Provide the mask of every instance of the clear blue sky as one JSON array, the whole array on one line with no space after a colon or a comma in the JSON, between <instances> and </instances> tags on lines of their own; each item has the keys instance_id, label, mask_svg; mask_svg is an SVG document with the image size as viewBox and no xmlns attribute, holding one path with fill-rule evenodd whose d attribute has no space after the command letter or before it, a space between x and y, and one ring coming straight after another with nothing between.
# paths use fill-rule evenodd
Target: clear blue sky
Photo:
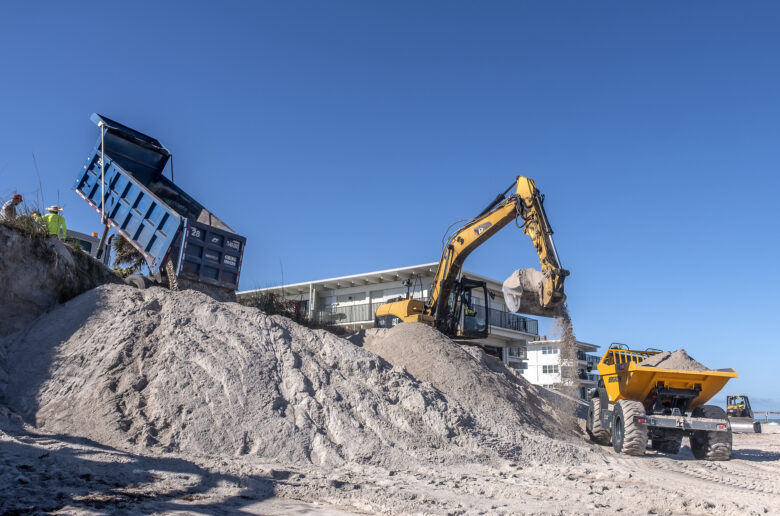
<instances>
[{"instance_id":1,"label":"clear blue sky","mask_svg":"<svg viewBox=\"0 0 780 516\"><path fill-rule=\"evenodd\" d=\"M578 337L603 346L617 340L640 347L683 348L712 367L735 367L742 375L726 390L749 393L764 408L780 409L778 337L778 205L780 148L780 5L773 2L418 2L224 2L13 2L0 7L0 196L18 191L33 199L38 186L31 153L37 155L46 203L61 202L71 228L97 232L99 218L70 188L98 134L88 115L96 111L160 139L175 154L177 183L248 238L241 288L322 278L438 260L442 233L451 222L474 215L519 174L531 176L544 193L562 261L572 272L566 288ZM467 260L467 269L497 278L537 262L527 238L509 227Z\"/></svg>"}]
</instances>

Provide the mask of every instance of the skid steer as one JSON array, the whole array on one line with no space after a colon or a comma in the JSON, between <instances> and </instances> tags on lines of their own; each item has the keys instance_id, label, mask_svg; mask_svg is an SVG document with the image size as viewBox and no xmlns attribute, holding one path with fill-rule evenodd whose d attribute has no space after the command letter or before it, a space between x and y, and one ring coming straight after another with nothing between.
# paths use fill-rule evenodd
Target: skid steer
<instances>
[{"instance_id":1,"label":"skid steer","mask_svg":"<svg viewBox=\"0 0 780 516\"><path fill-rule=\"evenodd\" d=\"M761 423L755 419L748 397L743 395L729 395L727 398L727 415L732 427L732 431L736 433L761 433Z\"/></svg>"}]
</instances>

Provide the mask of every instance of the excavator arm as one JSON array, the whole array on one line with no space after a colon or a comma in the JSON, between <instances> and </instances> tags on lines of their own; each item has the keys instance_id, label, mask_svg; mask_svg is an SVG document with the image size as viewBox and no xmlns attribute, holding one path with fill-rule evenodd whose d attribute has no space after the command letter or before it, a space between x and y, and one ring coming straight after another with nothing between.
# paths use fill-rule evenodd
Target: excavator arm
<instances>
[{"instance_id":1,"label":"excavator arm","mask_svg":"<svg viewBox=\"0 0 780 516\"><path fill-rule=\"evenodd\" d=\"M562 268L552 237L553 233L543 207L543 197L530 178L519 176L514 183L488 205L481 213L451 234L446 240L437 271L427 301L408 299L382 305L377 309L375 321L378 327L391 326L399 321L406 322L415 321L431 324L444 333L452 337L467 338L479 338L487 336L487 321L475 331L467 332L458 327L464 311L470 312L469 303L472 289L480 287L486 292L484 284L461 278L463 264L468 255L513 220L532 241L540 261L541 271L530 269L516 271L507 283L516 276L509 295L505 294L510 310L549 317L557 315L557 310L566 298L563 290L564 278L570 273Z\"/></svg>"},{"instance_id":2,"label":"excavator arm","mask_svg":"<svg viewBox=\"0 0 780 516\"><path fill-rule=\"evenodd\" d=\"M479 215L454 232L445 244L428 302L438 326L442 320L453 288L460 277L463 264L468 255L509 223L516 220L523 231L532 241L540 261L541 274L533 269L521 271L524 278L515 289L518 295L522 289L522 299L514 310L544 316L555 316L557 307L565 301L564 278L570 273L562 268L552 236L553 232L543 206L543 198L532 179L518 175L517 180L484 209Z\"/></svg>"}]
</instances>

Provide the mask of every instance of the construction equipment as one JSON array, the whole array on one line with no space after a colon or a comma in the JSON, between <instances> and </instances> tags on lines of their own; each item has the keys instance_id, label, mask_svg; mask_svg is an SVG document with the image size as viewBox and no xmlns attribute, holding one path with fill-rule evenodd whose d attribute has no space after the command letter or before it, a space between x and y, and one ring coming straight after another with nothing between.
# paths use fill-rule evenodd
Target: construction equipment
<instances>
[{"instance_id":1,"label":"construction equipment","mask_svg":"<svg viewBox=\"0 0 780 516\"><path fill-rule=\"evenodd\" d=\"M106 229L99 245L103 248L108 227L113 227L145 257L151 276L158 282L166 281L172 289L181 285L202 290L211 295L221 294L232 295L238 286L242 258L246 239L238 235L226 224L162 174L172 155L158 140L98 114L92 114L91 119L100 129L100 135L75 182L73 189L100 214ZM148 279L133 277L134 283L143 289Z\"/></svg>"},{"instance_id":2,"label":"construction equipment","mask_svg":"<svg viewBox=\"0 0 780 516\"><path fill-rule=\"evenodd\" d=\"M631 455L644 455L649 439L653 449L664 453L675 454L679 451L683 436L689 437L691 450L697 459L712 460L726 460L730 458L732 443L732 429L725 412L721 407L705 404L722 389L728 380L738 376L734 369L700 370L667 369L642 365L643 361L660 352L656 350L637 351L620 344L613 344L605 353L598 365L600 377L597 389L592 392L586 422L586 431L594 442L612 445L615 451Z\"/></svg>"},{"instance_id":3,"label":"construction equipment","mask_svg":"<svg viewBox=\"0 0 780 516\"><path fill-rule=\"evenodd\" d=\"M736 433L761 433L762 430L760 421L756 420L750 404L748 396L742 395L729 395L727 398L727 415L732 427L732 431Z\"/></svg>"},{"instance_id":4,"label":"construction equipment","mask_svg":"<svg viewBox=\"0 0 780 516\"><path fill-rule=\"evenodd\" d=\"M520 272L522 279L505 296L512 311L551 317L557 315L558 308L565 300L564 279L570 272L562 268L552 237L553 233L543 207L544 198L536 187L534 181L526 177L518 176L515 182L494 200L480 213L446 238L438 268L426 301L408 298L378 306L375 315L375 327L390 327L402 322L421 322L431 325L452 338L464 339L485 338L488 334L488 294L485 282L461 277L463 264L468 255L513 220L532 241L540 261L542 272L532 269ZM484 311L477 308L473 301L480 298L484 301Z\"/></svg>"}]
</instances>

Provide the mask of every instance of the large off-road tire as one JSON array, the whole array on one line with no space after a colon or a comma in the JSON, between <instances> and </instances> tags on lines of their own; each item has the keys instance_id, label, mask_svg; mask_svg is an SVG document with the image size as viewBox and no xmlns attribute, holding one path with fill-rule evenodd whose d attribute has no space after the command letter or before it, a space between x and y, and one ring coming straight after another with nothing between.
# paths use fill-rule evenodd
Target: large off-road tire
<instances>
[{"instance_id":1,"label":"large off-road tire","mask_svg":"<svg viewBox=\"0 0 780 516\"><path fill-rule=\"evenodd\" d=\"M698 431L693 433L690 438L690 445L692 453L696 459L714 461L727 460L730 458L732 447L732 434L730 425L727 419L726 413L721 407L710 405L704 405L693 410L692 417L715 419L722 419L724 423L728 425L728 430L724 432L712 432Z\"/></svg>"},{"instance_id":2,"label":"large off-road tire","mask_svg":"<svg viewBox=\"0 0 780 516\"><path fill-rule=\"evenodd\" d=\"M665 454L677 454L681 448L682 440L682 434L665 439L653 439L651 444L651 448Z\"/></svg>"},{"instance_id":3,"label":"large off-road tire","mask_svg":"<svg viewBox=\"0 0 780 516\"><path fill-rule=\"evenodd\" d=\"M601 422L601 401L597 396L589 401L586 423L586 430L592 441L604 445L609 444L611 438L609 430L605 429Z\"/></svg>"},{"instance_id":4,"label":"large off-road tire","mask_svg":"<svg viewBox=\"0 0 780 516\"><path fill-rule=\"evenodd\" d=\"M612 436L612 442L614 450L619 453L623 453L629 455L640 456L645 454L648 441L648 433L646 425L635 423L635 416L645 416L646 414L643 404L641 402L628 400L620 400L615 406L613 413Z\"/></svg>"}]
</instances>

